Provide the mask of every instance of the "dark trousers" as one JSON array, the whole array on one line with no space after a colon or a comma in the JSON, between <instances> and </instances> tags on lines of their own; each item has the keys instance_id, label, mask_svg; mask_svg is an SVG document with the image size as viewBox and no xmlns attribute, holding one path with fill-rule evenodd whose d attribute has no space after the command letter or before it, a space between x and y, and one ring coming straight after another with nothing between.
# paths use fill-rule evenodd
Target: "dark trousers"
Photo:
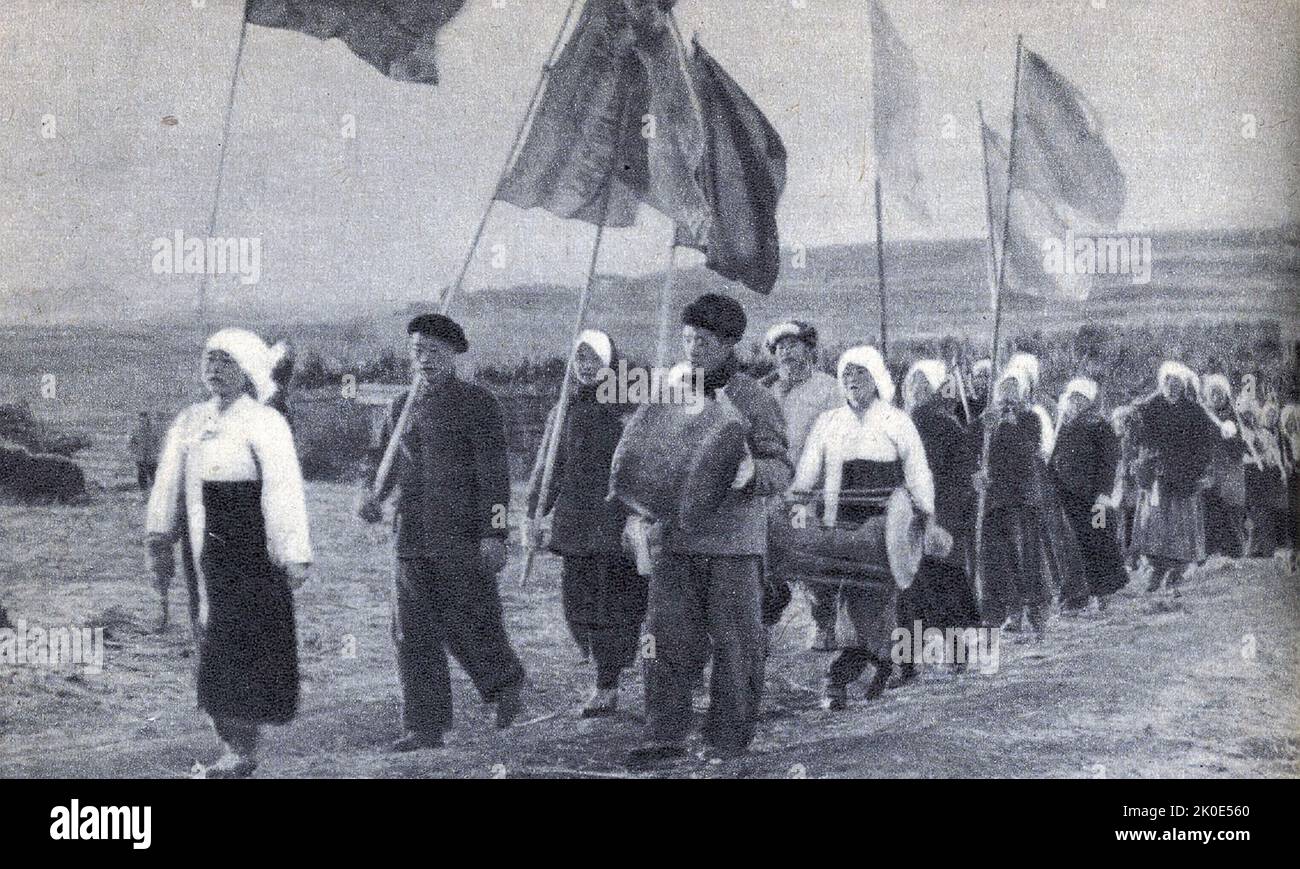
<instances>
[{"instance_id":1,"label":"dark trousers","mask_svg":"<svg viewBox=\"0 0 1300 869\"><path fill-rule=\"evenodd\" d=\"M768 575L764 583L762 602L762 620L765 627L772 627L779 623L785 611L793 599L792 582ZM835 588L832 586L809 583L804 586L808 592L812 617L818 629L829 631L834 629L836 613Z\"/></svg>"},{"instance_id":2,"label":"dark trousers","mask_svg":"<svg viewBox=\"0 0 1300 869\"><path fill-rule=\"evenodd\" d=\"M762 557L756 556L704 556L662 553L654 565L650 584L648 632L653 641L653 649L647 649L645 665L646 699L649 739L658 742L681 742L689 734L692 717L691 693L712 654L710 705L704 733L707 743L730 749L745 749L752 739L761 703L764 677L764 629L761 622Z\"/></svg>"},{"instance_id":3,"label":"dark trousers","mask_svg":"<svg viewBox=\"0 0 1300 869\"><path fill-rule=\"evenodd\" d=\"M452 725L452 697L447 652L456 658L485 702L495 702L501 691L525 678L523 668L506 635L496 577L482 573L476 542L445 551L434 558L397 558L396 595L393 632L404 699L403 724L408 731L445 731Z\"/></svg>"},{"instance_id":4,"label":"dark trousers","mask_svg":"<svg viewBox=\"0 0 1300 869\"><path fill-rule=\"evenodd\" d=\"M877 678L887 678L892 668L891 661L865 648L848 648L839 652L828 669L826 679L828 685L839 687L846 686L861 677L869 665L875 666Z\"/></svg>"},{"instance_id":5,"label":"dark trousers","mask_svg":"<svg viewBox=\"0 0 1300 869\"><path fill-rule=\"evenodd\" d=\"M580 648L590 653L597 667L597 688L610 689L617 687L621 671L634 663L639 645L641 626L647 611L648 581L637 573L635 562L624 552L576 556L564 556L561 586L564 615L570 631Z\"/></svg>"},{"instance_id":6,"label":"dark trousers","mask_svg":"<svg viewBox=\"0 0 1300 869\"><path fill-rule=\"evenodd\" d=\"M157 462L136 462L138 487L143 491L147 492L151 490L156 476Z\"/></svg>"},{"instance_id":7,"label":"dark trousers","mask_svg":"<svg viewBox=\"0 0 1300 869\"><path fill-rule=\"evenodd\" d=\"M1010 616L1019 616L1024 607L1042 607L1048 600L1043 576L1039 517L1036 509L1029 505L1007 505L990 511L985 517L983 549L984 595L982 604L984 623L996 626Z\"/></svg>"}]
</instances>

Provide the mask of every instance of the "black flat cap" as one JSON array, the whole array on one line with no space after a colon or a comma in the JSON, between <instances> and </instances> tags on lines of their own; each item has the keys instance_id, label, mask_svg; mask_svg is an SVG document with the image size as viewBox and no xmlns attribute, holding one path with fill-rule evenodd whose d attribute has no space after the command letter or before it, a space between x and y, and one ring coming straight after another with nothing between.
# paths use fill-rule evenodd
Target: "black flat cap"
<instances>
[{"instance_id":1,"label":"black flat cap","mask_svg":"<svg viewBox=\"0 0 1300 869\"><path fill-rule=\"evenodd\" d=\"M685 307L682 314L682 324L705 329L732 344L738 343L743 336L747 326L747 318L741 305L732 298L714 293L705 293Z\"/></svg>"},{"instance_id":2,"label":"black flat cap","mask_svg":"<svg viewBox=\"0 0 1300 869\"><path fill-rule=\"evenodd\" d=\"M440 340L447 344L458 354L467 352L469 345L467 339L461 326L449 317L439 314L424 314L415 317L408 323L408 334L419 334Z\"/></svg>"}]
</instances>

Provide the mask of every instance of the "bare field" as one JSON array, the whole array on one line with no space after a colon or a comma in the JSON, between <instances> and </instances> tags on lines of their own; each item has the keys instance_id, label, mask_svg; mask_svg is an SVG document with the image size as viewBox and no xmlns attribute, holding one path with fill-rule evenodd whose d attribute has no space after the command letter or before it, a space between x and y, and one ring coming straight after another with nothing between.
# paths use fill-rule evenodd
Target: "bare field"
<instances>
[{"instance_id":1,"label":"bare field","mask_svg":"<svg viewBox=\"0 0 1300 869\"><path fill-rule=\"evenodd\" d=\"M826 656L804 651L810 619L800 597L776 633L759 736L749 757L716 765L693 759L667 771L670 776L725 777L945 776L1112 777L1291 777L1300 772L1300 586L1272 560L1210 566L1195 576L1181 597L1149 596L1131 587L1120 593L1108 612L1077 620L1057 619L1042 651L1004 642L998 673L956 677L934 673L871 704L858 700L842 715L817 710L817 687ZM384 750L398 732L400 697L388 632L391 541L350 518L351 487L312 483L309 498L318 558L317 573L297 598L304 695L300 717L286 727L269 729L261 777L387 777L622 776L622 755L639 740L643 718L640 678L634 675L624 691L624 711L611 721L581 721L575 709L592 676L567 637L560 614L557 559L541 558L532 585L518 587L518 550L501 578L509 629L530 673L529 707L520 726L500 735L468 682L453 666L457 724L443 752L398 756ZM0 670L0 776L174 777L215 756L216 740L194 703L191 652L180 589L173 591L171 629L156 634L157 600L142 566L140 494L108 490L87 507L0 508L7 544L0 579L11 618L49 626L106 624L108 646L103 674L31 665Z\"/></svg>"}]
</instances>

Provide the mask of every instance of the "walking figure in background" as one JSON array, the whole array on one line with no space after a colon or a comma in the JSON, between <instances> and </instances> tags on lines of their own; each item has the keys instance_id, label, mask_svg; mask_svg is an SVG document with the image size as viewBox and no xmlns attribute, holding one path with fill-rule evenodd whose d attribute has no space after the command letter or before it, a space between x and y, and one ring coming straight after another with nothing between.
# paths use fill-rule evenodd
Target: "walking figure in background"
<instances>
[{"instance_id":1,"label":"walking figure in background","mask_svg":"<svg viewBox=\"0 0 1300 869\"><path fill-rule=\"evenodd\" d=\"M158 466L161 440L149 410L140 410L134 429L129 438L129 451L136 466L138 486L142 492L149 492L153 485Z\"/></svg>"}]
</instances>

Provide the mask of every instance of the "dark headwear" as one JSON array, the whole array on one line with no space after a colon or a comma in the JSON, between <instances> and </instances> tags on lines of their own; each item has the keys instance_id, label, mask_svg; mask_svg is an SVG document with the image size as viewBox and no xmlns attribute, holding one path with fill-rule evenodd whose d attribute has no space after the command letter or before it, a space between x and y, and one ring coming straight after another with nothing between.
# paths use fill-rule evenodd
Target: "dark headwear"
<instances>
[{"instance_id":1,"label":"dark headwear","mask_svg":"<svg viewBox=\"0 0 1300 869\"><path fill-rule=\"evenodd\" d=\"M718 294L705 293L684 308L682 315L682 324L706 329L728 343L735 344L741 340L747 327L747 318L741 305L732 298Z\"/></svg>"},{"instance_id":2,"label":"dark headwear","mask_svg":"<svg viewBox=\"0 0 1300 869\"><path fill-rule=\"evenodd\" d=\"M424 314L415 317L408 323L408 334L419 334L440 340L447 344L458 354L466 352L469 346L467 339L461 326L449 317L439 314Z\"/></svg>"}]
</instances>

